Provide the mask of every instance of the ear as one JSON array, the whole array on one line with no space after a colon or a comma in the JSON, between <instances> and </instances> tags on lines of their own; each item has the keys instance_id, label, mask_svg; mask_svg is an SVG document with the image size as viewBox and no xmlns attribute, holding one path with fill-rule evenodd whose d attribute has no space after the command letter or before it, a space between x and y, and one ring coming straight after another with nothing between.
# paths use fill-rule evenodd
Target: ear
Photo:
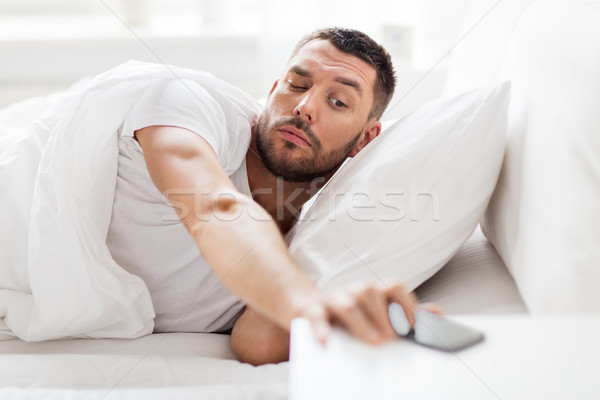
<instances>
[{"instance_id":1,"label":"ear","mask_svg":"<svg viewBox=\"0 0 600 400\"><path fill-rule=\"evenodd\" d=\"M362 136L359 140L354 148L349 155L349 157L353 157L360 152L363 148L380 134L381 130L381 125L380 121L371 120L367 125L364 132Z\"/></svg>"}]
</instances>

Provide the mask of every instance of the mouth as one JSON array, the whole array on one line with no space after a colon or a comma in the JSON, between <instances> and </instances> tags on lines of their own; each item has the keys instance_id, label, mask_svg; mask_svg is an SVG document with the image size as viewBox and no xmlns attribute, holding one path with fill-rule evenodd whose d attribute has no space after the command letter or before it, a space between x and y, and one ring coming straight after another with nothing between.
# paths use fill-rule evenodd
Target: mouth
<instances>
[{"instance_id":1,"label":"mouth","mask_svg":"<svg viewBox=\"0 0 600 400\"><path fill-rule=\"evenodd\" d=\"M289 141L299 146L304 147L311 147L311 145L303 132L291 126L285 126L281 128L280 127L279 131L284 138Z\"/></svg>"}]
</instances>

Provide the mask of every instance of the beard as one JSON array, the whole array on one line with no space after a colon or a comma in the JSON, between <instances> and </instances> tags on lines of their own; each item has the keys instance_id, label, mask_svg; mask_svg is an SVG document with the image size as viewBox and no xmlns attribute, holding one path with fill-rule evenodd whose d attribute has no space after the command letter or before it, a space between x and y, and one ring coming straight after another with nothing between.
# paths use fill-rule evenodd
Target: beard
<instances>
[{"instance_id":1,"label":"beard","mask_svg":"<svg viewBox=\"0 0 600 400\"><path fill-rule=\"evenodd\" d=\"M342 147L323 154L321 142L313 132L307 122L298 117L281 118L271 125L267 116L262 114L256 126L255 133L255 141L260 158L267 169L275 176L289 182L308 182L335 172L347 158L360 138L362 131L355 135L351 141ZM311 146L304 148L313 154L293 157L293 150L300 147L294 143L285 141L283 149L277 150L275 146L276 134L278 134L278 129L285 126L293 126L304 133Z\"/></svg>"}]
</instances>

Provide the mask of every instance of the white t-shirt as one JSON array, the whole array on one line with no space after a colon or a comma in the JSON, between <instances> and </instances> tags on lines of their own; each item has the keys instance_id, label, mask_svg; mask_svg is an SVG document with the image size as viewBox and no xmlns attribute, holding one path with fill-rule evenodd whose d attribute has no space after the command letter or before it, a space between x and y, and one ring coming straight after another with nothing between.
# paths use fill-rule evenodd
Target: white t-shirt
<instances>
[{"instance_id":1,"label":"white t-shirt","mask_svg":"<svg viewBox=\"0 0 600 400\"><path fill-rule=\"evenodd\" d=\"M181 127L201 135L213 148L221 165L241 193L250 195L246 170L245 157L250 141L252 120L261 112L260 104L249 96L220 80L212 78L203 81L202 85L194 81L174 79L167 81L161 81L151 86L129 112L120 132L118 172L112 217L107 238L107 244L114 258L124 269L142 278L150 291L156 314L154 331L203 332L216 332L230 329L235 319L242 311L244 304L222 286L200 253L194 241L177 216L173 208L154 185L148 172L141 147L133 136L133 132L146 126L165 125Z\"/></svg>"}]
</instances>

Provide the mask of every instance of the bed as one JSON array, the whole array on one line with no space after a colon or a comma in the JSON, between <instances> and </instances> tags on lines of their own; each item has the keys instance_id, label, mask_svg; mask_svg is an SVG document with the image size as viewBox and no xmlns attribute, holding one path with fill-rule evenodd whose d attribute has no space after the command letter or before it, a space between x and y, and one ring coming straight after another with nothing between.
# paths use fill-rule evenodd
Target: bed
<instances>
[{"instance_id":1,"label":"bed","mask_svg":"<svg viewBox=\"0 0 600 400\"><path fill-rule=\"evenodd\" d=\"M288 380L289 362L256 367L236 361L230 346L230 335L193 333L150 334L137 339L70 339L35 342L26 342L16 339L0 341L0 398L59 399L148 399L170 397L185 399L200 398L223 399L288 399ZM524 313L525 309L513 281L494 249L477 230L459 252L441 271L418 290L419 296L426 301L437 301L449 314L484 313L488 314L509 313ZM494 287L492 293L483 287Z\"/></svg>"},{"instance_id":2,"label":"bed","mask_svg":"<svg viewBox=\"0 0 600 400\"><path fill-rule=\"evenodd\" d=\"M256 367L236 361L231 349L229 335L219 334L168 333L146 335L136 339L70 339L30 342L13 339L0 341L0 398L118 399L187 398L236 399L283 399L295 396L288 386L289 362ZM509 136L508 147L514 150L507 155L500 151L498 161L489 160L489 175L478 177L482 180L500 172L498 186L493 178L488 194L480 196L469 213L469 224L448 232L452 239L434 243L443 247L444 253L428 260L427 272L418 271L409 277L421 301L435 301L450 315L517 315L526 319L530 313L563 312L567 309L586 313L582 318L593 322L598 320L598 289L598 282L597 253L598 227L588 210L598 202L567 203L575 221L583 221L587 216L590 222L581 222L581 235L573 234L567 237L549 236L546 246L558 251L566 241L580 257L570 262L555 256L563 264L551 270L560 282L567 283L567 292L558 303L546 301L549 292L555 293L556 286L535 281L543 267L531 261L539 242L513 241L514 231L522 233L522 224L543 221L545 209L535 214L535 221L514 214L514 208L498 188L510 188L522 165L510 158L526 152L518 152L519 136ZM524 78L515 74L528 65L510 64L517 57L523 57L523 45L547 40L546 35L561 17L564 33L575 26L585 26L586 45L578 48L586 53L585 62L576 64L560 63L560 71L550 68L540 76L539 83L554 77L563 79L568 67L577 68L578 77L587 76L584 101L597 107L599 80L589 73L600 64L598 30L587 23L590 16L600 16L600 3L596 1L514 1L484 5L480 2L474 5L466 26L471 27L484 15L489 17L488 25L481 24L474 41L457 53L451 69L446 94L453 95L478 86L494 85L507 79L515 78L518 100L524 87L518 85ZM321 267L302 257L307 238L318 233L319 226L308 224L292 234L290 248L301 264L308 264L307 273L320 277ZM329 274L322 282L322 287L333 286L352 280L355 274ZM584 166L593 182L598 182L598 164L586 158L589 163ZM585 132L597 132L600 123L595 116L586 120ZM508 112L508 129L515 129L511 122L515 111L512 107ZM398 272L386 265L380 272L385 275ZM598 195L597 187L585 192L594 200ZM572 225L567 230L548 226L549 231L573 232ZM537 188L536 194L548 195L547 188ZM544 95L546 88L528 87ZM486 50L492 53L487 57L475 57ZM482 227L490 241L478 226L483 215ZM566 59L575 55L565 53L560 55ZM549 115L546 109L535 115ZM584 108L585 115L591 116L590 109ZM431 253L431 247L419 251ZM537 198L529 193L528 201ZM491 196L491 207L485 207ZM503 156L505 165L499 170ZM576 184L589 185L588 180ZM513 81L513 107L515 86Z\"/></svg>"}]
</instances>

